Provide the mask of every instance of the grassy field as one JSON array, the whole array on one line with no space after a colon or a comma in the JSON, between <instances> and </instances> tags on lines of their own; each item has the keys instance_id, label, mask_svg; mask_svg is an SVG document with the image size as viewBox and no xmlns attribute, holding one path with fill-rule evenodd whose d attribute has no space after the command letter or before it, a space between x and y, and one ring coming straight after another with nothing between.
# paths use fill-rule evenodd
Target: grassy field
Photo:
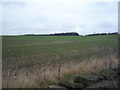
<instances>
[{"instance_id":1,"label":"grassy field","mask_svg":"<svg viewBox=\"0 0 120 90\"><path fill-rule=\"evenodd\" d=\"M48 85L55 83L57 83L58 79L69 79L70 76L77 73L94 73L104 68L110 67L107 65L111 64L112 67L116 67L117 63L117 59L118 41L118 36L116 35L102 35L100 36L3 36L2 39L2 44L3 72L3 87L34 87L32 88L48 87Z\"/></svg>"}]
</instances>

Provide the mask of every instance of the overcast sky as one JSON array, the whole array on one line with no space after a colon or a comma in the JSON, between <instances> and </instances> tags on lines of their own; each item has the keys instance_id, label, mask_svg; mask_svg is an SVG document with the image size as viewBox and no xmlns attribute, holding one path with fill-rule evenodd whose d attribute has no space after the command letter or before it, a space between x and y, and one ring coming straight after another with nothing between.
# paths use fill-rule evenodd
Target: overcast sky
<instances>
[{"instance_id":1,"label":"overcast sky","mask_svg":"<svg viewBox=\"0 0 120 90\"><path fill-rule=\"evenodd\" d=\"M92 33L110 32L114 32L118 31L118 3L116 2L81 2L73 0L68 1L66 0L59 0L57 1L53 0L47 1L49 0L44 1L44 0L40 2L6 2L2 3L2 34L7 35L14 35L32 33L50 33L69 32L77 32L82 35Z\"/></svg>"}]
</instances>

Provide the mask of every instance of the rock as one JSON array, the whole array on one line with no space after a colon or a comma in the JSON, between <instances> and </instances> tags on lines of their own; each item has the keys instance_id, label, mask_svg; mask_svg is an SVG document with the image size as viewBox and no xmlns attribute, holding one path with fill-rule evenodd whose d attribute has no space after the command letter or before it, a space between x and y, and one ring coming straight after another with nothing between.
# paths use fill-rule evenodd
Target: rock
<instances>
[{"instance_id":1,"label":"rock","mask_svg":"<svg viewBox=\"0 0 120 90\"><path fill-rule=\"evenodd\" d=\"M84 88L84 85L79 83L74 83L74 85L75 89Z\"/></svg>"},{"instance_id":2,"label":"rock","mask_svg":"<svg viewBox=\"0 0 120 90\"><path fill-rule=\"evenodd\" d=\"M119 87L120 89L120 74L118 73L118 69L104 69L106 70L102 70L99 74L89 75L89 76L85 78L86 77L77 76L75 77L73 82L75 83L73 83L65 81L61 81L57 84L59 85L52 85L48 87L51 88L55 88L53 89L58 88L65 88L65 90L86 90L90 88L93 90L94 89L101 89L101 88L106 90L106 89L110 90L108 89L114 88L116 90L116 89L118 90Z\"/></svg>"},{"instance_id":3,"label":"rock","mask_svg":"<svg viewBox=\"0 0 120 90\"><path fill-rule=\"evenodd\" d=\"M118 73L113 69L106 69L100 72L100 74L104 76L106 79L110 80L114 79L117 75Z\"/></svg>"},{"instance_id":4,"label":"rock","mask_svg":"<svg viewBox=\"0 0 120 90\"><path fill-rule=\"evenodd\" d=\"M89 85L89 80L85 78L80 76L76 76L74 80L74 83L78 83L83 84L86 86L87 85Z\"/></svg>"},{"instance_id":5,"label":"rock","mask_svg":"<svg viewBox=\"0 0 120 90\"><path fill-rule=\"evenodd\" d=\"M63 89L67 90L67 88L61 86L55 85L50 85L49 88L65 88Z\"/></svg>"},{"instance_id":6,"label":"rock","mask_svg":"<svg viewBox=\"0 0 120 90\"><path fill-rule=\"evenodd\" d=\"M116 86L114 82L112 81L106 80L102 80L104 81L101 81L91 86L87 86L86 88L116 88Z\"/></svg>"},{"instance_id":7,"label":"rock","mask_svg":"<svg viewBox=\"0 0 120 90\"><path fill-rule=\"evenodd\" d=\"M68 89L72 89L75 88L74 84L71 83L66 81L61 81L57 84Z\"/></svg>"},{"instance_id":8,"label":"rock","mask_svg":"<svg viewBox=\"0 0 120 90\"><path fill-rule=\"evenodd\" d=\"M120 66L116 69L118 70L118 74L120 75Z\"/></svg>"},{"instance_id":9,"label":"rock","mask_svg":"<svg viewBox=\"0 0 120 90\"><path fill-rule=\"evenodd\" d=\"M120 76L119 75L114 79L114 83L115 82L117 87L120 88Z\"/></svg>"},{"instance_id":10,"label":"rock","mask_svg":"<svg viewBox=\"0 0 120 90\"><path fill-rule=\"evenodd\" d=\"M101 80L105 80L104 76L100 75L89 75L88 78L89 82L94 83L95 83Z\"/></svg>"}]
</instances>

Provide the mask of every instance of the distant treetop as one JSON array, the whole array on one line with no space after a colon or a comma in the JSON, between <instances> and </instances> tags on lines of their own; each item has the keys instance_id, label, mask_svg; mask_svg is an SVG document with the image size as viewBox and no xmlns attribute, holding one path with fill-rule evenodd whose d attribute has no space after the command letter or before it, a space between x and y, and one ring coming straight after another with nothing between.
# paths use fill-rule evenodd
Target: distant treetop
<instances>
[{"instance_id":1,"label":"distant treetop","mask_svg":"<svg viewBox=\"0 0 120 90\"><path fill-rule=\"evenodd\" d=\"M85 35L88 36L92 36L105 35L114 35L118 34L118 32L114 32L112 33L96 33Z\"/></svg>"},{"instance_id":2,"label":"distant treetop","mask_svg":"<svg viewBox=\"0 0 120 90\"><path fill-rule=\"evenodd\" d=\"M31 36L78 36L80 35L76 32L67 32L65 33L60 33L48 34L26 34L24 35Z\"/></svg>"}]
</instances>

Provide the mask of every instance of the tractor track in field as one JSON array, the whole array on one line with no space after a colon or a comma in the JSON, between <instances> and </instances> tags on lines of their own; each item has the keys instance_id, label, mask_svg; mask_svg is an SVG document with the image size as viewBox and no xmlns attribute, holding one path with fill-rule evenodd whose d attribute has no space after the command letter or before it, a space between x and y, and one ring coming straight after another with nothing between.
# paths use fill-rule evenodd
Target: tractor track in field
<instances>
[{"instance_id":1,"label":"tractor track in field","mask_svg":"<svg viewBox=\"0 0 120 90\"><path fill-rule=\"evenodd\" d=\"M72 43L76 41L56 41L54 42L50 42L38 43L30 44L18 45L14 45L2 46L3 47L13 47L13 46L17 47L22 46L32 46L36 45L49 44L59 44L68 43Z\"/></svg>"}]
</instances>

